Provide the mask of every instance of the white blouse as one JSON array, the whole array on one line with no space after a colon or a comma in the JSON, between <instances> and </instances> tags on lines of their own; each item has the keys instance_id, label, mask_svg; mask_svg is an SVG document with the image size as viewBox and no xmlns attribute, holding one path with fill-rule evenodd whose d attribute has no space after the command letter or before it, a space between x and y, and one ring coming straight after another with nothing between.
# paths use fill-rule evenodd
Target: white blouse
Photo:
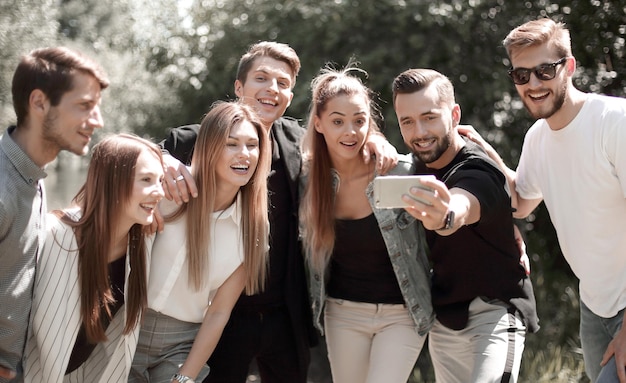
<instances>
[{"instance_id":1,"label":"white blouse","mask_svg":"<svg viewBox=\"0 0 626 383\"><path fill-rule=\"evenodd\" d=\"M182 321L197 323L201 323L208 307L217 290L236 269L243 263L244 255L241 229L241 197L238 193L236 202L226 209L212 213L212 232L210 236L208 270L201 288L198 292L189 284L186 235L186 220L184 215L175 221L166 223L163 232L157 234L152 250L152 259L148 292L148 304L149 308ZM160 210L165 214L174 211L177 207L174 203L168 200L161 200Z\"/></svg>"}]
</instances>

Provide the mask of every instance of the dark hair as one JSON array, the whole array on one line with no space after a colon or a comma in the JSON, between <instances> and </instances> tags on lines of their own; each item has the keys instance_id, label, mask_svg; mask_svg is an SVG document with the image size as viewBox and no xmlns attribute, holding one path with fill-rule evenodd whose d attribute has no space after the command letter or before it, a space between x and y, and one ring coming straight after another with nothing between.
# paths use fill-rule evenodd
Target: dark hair
<instances>
[{"instance_id":1,"label":"dark hair","mask_svg":"<svg viewBox=\"0 0 626 383\"><path fill-rule=\"evenodd\" d=\"M408 94L420 91L425 88L434 83L436 87L439 98L439 102L444 102L451 105L455 102L454 89L450 80L444 75L432 69L408 69L397 76L394 80L392 85L393 101L395 103L397 94Z\"/></svg>"},{"instance_id":2,"label":"dark hair","mask_svg":"<svg viewBox=\"0 0 626 383\"><path fill-rule=\"evenodd\" d=\"M279 61L285 62L290 68L292 72L292 89L295 84L297 76L301 66L299 58L294 49L287 44L267 41L263 41L252 45L248 50L241 58L238 67L236 78L238 80L244 85L249 72L255 59L262 57L269 57Z\"/></svg>"},{"instance_id":3,"label":"dark hair","mask_svg":"<svg viewBox=\"0 0 626 383\"><path fill-rule=\"evenodd\" d=\"M14 109L17 117L17 126L23 124L28 115L29 99L32 92L36 89L41 90L48 98L52 106L57 106L64 94L72 90L74 76L79 72L92 76L99 82L101 90L107 88L110 83L103 70L96 62L80 53L65 47L53 47L49 48L42 48L34 50L22 57L15 71L12 82L12 93Z\"/></svg>"}]
</instances>

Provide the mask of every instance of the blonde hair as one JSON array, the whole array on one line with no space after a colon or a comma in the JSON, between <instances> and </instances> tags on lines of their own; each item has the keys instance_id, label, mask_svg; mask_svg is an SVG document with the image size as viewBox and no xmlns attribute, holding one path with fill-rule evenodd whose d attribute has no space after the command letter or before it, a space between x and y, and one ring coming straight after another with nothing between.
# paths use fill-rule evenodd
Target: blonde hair
<instances>
[{"instance_id":1,"label":"blonde hair","mask_svg":"<svg viewBox=\"0 0 626 383\"><path fill-rule=\"evenodd\" d=\"M554 48L558 56L563 57L567 57L572 56L571 41L570 34L564 23L554 21L548 18L542 18L527 22L517 27L510 32L503 41L503 45L505 48L509 57L516 51L529 47L537 46L545 44L549 44L549 48Z\"/></svg>"},{"instance_id":2,"label":"blonde hair","mask_svg":"<svg viewBox=\"0 0 626 383\"><path fill-rule=\"evenodd\" d=\"M203 285L209 266L209 245L214 238L210 238L212 217L211 212L215 211L215 199L218 181L216 167L227 143L229 134L233 128L246 121L254 126L259 137L259 146L260 152L257 166L250 181L240 189L242 204L242 239L244 247L244 265L247 275L245 292L253 295L264 288L267 271L267 256L269 231L267 179L271 163L271 150L268 133L252 108L240 102L216 102L202 120L196 142L191 164L191 172L198 187L199 195L180 207L176 212L165 218L167 222L176 219L186 212L187 242L187 253L189 285L197 290Z\"/></svg>"},{"instance_id":3,"label":"blonde hair","mask_svg":"<svg viewBox=\"0 0 626 383\"><path fill-rule=\"evenodd\" d=\"M312 98L307 126L307 131L303 140L302 149L305 172L307 172L307 182L303 196L301 200L299 217L303 233L303 240L309 264L316 270L321 271L326 267L333 252L335 239L335 206L332 171L332 164L324 136L314 128L315 117L321 117L329 101L339 96L361 94L367 101L369 105L369 133L377 130L375 115L378 116L378 109L376 104L373 100L373 92L363 84L361 79L352 74L357 71L366 74L363 70L356 68L355 64L349 64L343 70L337 70L327 66L321 70L319 75L311 81Z\"/></svg>"}]
</instances>

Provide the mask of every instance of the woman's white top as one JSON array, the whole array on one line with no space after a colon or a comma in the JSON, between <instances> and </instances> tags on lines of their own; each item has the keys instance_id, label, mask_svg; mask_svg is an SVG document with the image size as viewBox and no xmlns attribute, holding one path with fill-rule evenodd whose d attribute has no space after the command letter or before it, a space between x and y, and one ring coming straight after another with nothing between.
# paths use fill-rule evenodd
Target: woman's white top
<instances>
[{"instance_id":1,"label":"woman's white top","mask_svg":"<svg viewBox=\"0 0 626 383\"><path fill-rule=\"evenodd\" d=\"M166 223L163 232L157 234L152 250L151 276L148 288L148 306L152 309L182 321L197 323L201 323L212 298L217 290L236 269L243 263L244 255L241 229L241 198L238 193L236 201L225 210L212 213L212 232L210 236L208 272L205 276L201 289L197 291L189 283L187 255L186 228L186 220L184 215L175 221ZM174 203L168 200L162 200L160 208L165 215L173 211L178 207Z\"/></svg>"}]
</instances>

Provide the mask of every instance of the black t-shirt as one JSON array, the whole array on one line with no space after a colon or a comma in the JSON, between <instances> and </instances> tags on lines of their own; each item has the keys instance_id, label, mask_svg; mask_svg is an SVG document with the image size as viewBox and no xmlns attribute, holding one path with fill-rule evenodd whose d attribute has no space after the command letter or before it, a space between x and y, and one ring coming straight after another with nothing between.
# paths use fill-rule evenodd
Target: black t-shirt
<instances>
[{"instance_id":1,"label":"black t-shirt","mask_svg":"<svg viewBox=\"0 0 626 383\"><path fill-rule=\"evenodd\" d=\"M396 304L403 304L404 300L393 269L384 240L380 231L375 215L373 213L363 219L349 220L337 219L335 226L335 246L330 262L330 273L326 291L330 297L358 302Z\"/></svg>"},{"instance_id":2,"label":"black t-shirt","mask_svg":"<svg viewBox=\"0 0 626 383\"><path fill-rule=\"evenodd\" d=\"M462 188L476 197L480 204L481 218L477 223L459 228L455 233L449 236L440 236L434 231L426 231L433 268L432 299L434 308L440 323L457 330L464 328L467 324L469 303L476 297L483 296L512 303L529 322L527 326L531 332L538 328L534 298L531 283L519 261L520 254L513 233L513 221L510 197L506 188L506 179L499 169L475 143L467 142L450 164L439 170L428 168L416 159L417 174L433 174L449 188Z\"/></svg>"}]
</instances>

